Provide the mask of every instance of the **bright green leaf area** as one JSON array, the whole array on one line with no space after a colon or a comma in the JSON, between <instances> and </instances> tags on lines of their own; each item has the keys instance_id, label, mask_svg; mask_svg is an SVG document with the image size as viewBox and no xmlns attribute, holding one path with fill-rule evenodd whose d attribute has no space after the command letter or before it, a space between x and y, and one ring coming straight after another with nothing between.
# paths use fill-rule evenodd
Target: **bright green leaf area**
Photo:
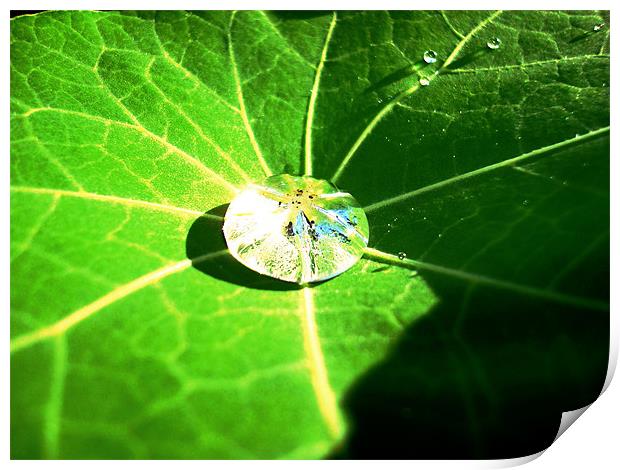
<instances>
[{"instance_id":1,"label":"bright green leaf area","mask_svg":"<svg viewBox=\"0 0 620 470\"><path fill-rule=\"evenodd\" d=\"M561 411L581 407L597 398L607 369L609 271L609 30L592 31L607 15L594 12L340 12L336 13L194 12L81 12L44 12L11 22L11 453L16 458L319 458L330 455L396 457L513 457L541 450L553 437ZM307 174L334 181L364 205L370 221L370 250L353 269L328 282L300 289L245 272L230 259L221 236L222 208L244 184L278 173ZM436 64L420 62L425 50L437 51ZM497 51L485 46L495 36L503 42Z\"/></svg>"}]
</instances>

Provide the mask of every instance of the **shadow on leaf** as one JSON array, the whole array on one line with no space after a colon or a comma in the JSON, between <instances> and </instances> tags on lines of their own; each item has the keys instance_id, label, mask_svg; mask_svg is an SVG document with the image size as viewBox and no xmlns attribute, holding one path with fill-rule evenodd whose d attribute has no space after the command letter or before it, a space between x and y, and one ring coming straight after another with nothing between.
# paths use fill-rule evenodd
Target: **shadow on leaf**
<instances>
[{"instance_id":1,"label":"shadow on leaf","mask_svg":"<svg viewBox=\"0 0 620 470\"><path fill-rule=\"evenodd\" d=\"M604 26L606 25L604 23L595 26L595 29L590 30L576 36L569 40L568 43L571 44L581 41L590 37L595 34L599 33L605 30Z\"/></svg>"},{"instance_id":2,"label":"shadow on leaf","mask_svg":"<svg viewBox=\"0 0 620 470\"><path fill-rule=\"evenodd\" d=\"M606 374L608 362L609 317L605 313L528 297L499 289L480 289L427 272L421 275L441 300L432 310L406 329L385 359L366 372L348 391L342 404L349 419L350 431L343 446L332 453L331 458L342 459L436 459L509 458L526 456L543 450L553 443L563 411L580 408L596 400L601 391Z\"/></svg>"},{"instance_id":3,"label":"shadow on leaf","mask_svg":"<svg viewBox=\"0 0 620 470\"><path fill-rule=\"evenodd\" d=\"M427 65L424 61L419 61L416 63L408 64L387 75L364 90L364 93L371 93L406 78L416 74L418 70Z\"/></svg>"},{"instance_id":4,"label":"shadow on leaf","mask_svg":"<svg viewBox=\"0 0 620 470\"><path fill-rule=\"evenodd\" d=\"M459 69L471 63L487 54L493 53L494 50L487 48L483 48L469 53L454 61L445 68L445 72L448 73L451 71Z\"/></svg>"},{"instance_id":5,"label":"shadow on leaf","mask_svg":"<svg viewBox=\"0 0 620 470\"><path fill-rule=\"evenodd\" d=\"M186 239L186 255L192 262L192 266L199 271L209 276L234 284L252 289L284 291L301 289L299 285L273 279L257 273L241 264L227 250L227 246L222 231L224 216L229 204L224 204L210 210L196 220L189 229Z\"/></svg>"}]
</instances>

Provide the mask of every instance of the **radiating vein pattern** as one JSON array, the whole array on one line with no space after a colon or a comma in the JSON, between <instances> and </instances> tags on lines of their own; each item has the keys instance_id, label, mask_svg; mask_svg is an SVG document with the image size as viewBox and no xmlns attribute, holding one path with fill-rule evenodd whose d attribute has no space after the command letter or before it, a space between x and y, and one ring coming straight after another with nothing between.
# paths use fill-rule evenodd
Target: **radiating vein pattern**
<instances>
[{"instance_id":1,"label":"radiating vein pattern","mask_svg":"<svg viewBox=\"0 0 620 470\"><path fill-rule=\"evenodd\" d=\"M372 11L351 12L167 11L113 12L55 11L11 19L11 457L16 458L207 459L432 457L438 443L459 458L500 458L507 442L520 443L523 456L540 450L529 422L541 432L563 410L583 407L597 397L607 368L609 282L609 31L608 12ZM245 271L226 251L222 231L224 208L246 186L274 173L337 179L338 194L349 193L368 211L370 248L348 272L312 287L287 285ZM428 49L438 53L435 64L421 60ZM541 418L522 404L540 404ZM502 46L491 50L486 43L497 36Z\"/></svg>"}]
</instances>

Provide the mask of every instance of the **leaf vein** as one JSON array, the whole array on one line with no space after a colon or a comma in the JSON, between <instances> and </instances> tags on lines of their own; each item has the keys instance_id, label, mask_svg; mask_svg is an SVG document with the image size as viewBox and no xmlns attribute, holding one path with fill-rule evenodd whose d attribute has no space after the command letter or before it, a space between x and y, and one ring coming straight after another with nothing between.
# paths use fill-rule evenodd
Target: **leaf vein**
<instances>
[{"instance_id":1,"label":"leaf vein","mask_svg":"<svg viewBox=\"0 0 620 470\"><path fill-rule=\"evenodd\" d=\"M338 438L341 433L341 426L335 394L329 382L326 366L318 335L318 328L316 323L314 297L311 287L304 287L300 292L300 301L301 307L304 342L310 368L312 384L317 400L319 409L325 421L329 434L334 438Z\"/></svg>"},{"instance_id":2,"label":"leaf vein","mask_svg":"<svg viewBox=\"0 0 620 470\"><path fill-rule=\"evenodd\" d=\"M218 217L208 214L204 214L203 212L196 210L146 201L110 195L104 195L90 192L78 191L73 191L58 189L21 186L11 186L10 191L15 192L42 194L46 194L56 196L79 198L112 203L128 206L136 206L144 208L188 215L193 217L197 216Z\"/></svg>"},{"instance_id":3,"label":"leaf vein","mask_svg":"<svg viewBox=\"0 0 620 470\"><path fill-rule=\"evenodd\" d=\"M128 296L149 286L155 285L167 277L185 270L194 264L226 253L229 250L222 250L191 259L187 259L168 265L146 274L116 288L98 299L66 316L55 323L17 337L10 341L10 349L11 353L19 351L39 342L62 335L70 329L112 304L123 299Z\"/></svg>"},{"instance_id":4,"label":"leaf vein","mask_svg":"<svg viewBox=\"0 0 620 470\"><path fill-rule=\"evenodd\" d=\"M305 167L304 174L310 176L313 174L312 165L312 127L317 96L322 72L326 59L329 45L337 20L337 13L334 12L330 23L328 29L318 65L316 69L315 77L309 101L306 123L305 138Z\"/></svg>"},{"instance_id":5,"label":"leaf vein","mask_svg":"<svg viewBox=\"0 0 620 470\"><path fill-rule=\"evenodd\" d=\"M534 150L516 157L505 160L450 178L443 180L391 198L368 205L364 209L367 213L375 210L407 199L432 190L491 171L503 167L509 166L522 161L575 144L582 142L609 132L611 127L607 126L597 130Z\"/></svg>"},{"instance_id":6,"label":"leaf vein","mask_svg":"<svg viewBox=\"0 0 620 470\"><path fill-rule=\"evenodd\" d=\"M234 20L236 15L236 11L233 11L230 18L228 36L228 48L238 101L242 119L247 134L261 166L264 172L267 176L271 176L273 173L266 161L259 146L249 120L242 90L238 67L236 61L232 38L232 29Z\"/></svg>"},{"instance_id":7,"label":"leaf vein","mask_svg":"<svg viewBox=\"0 0 620 470\"><path fill-rule=\"evenodd\" d=\"M17 258L31 247L33 242L45 223L52 215L57 208L60 197L58 194L53 194L51 203L47 210L42 215L33 226L25 238L19 244L19 248L16 253L12 254L10 259L11 263Z\"/></svg>"},{"instance_id":8,"label":"leaf vein","mask_svg":"<svg viewBox=\"0 0 620 470\"><path fill-rule=\"evenodd\" d=\"M59 443L64 397L64 392L67 370L68 353L65 335L60 335L55 338L53 346L51 387L49 400L45 408L45 416L43 433L44 435L44 446L46 459L57 459L59 455Z\"/></svg>"},{"instance_id":9,"label":"leaf vein","mask_svg":"<svg viewBox=\"0 0 620 470\"><path fill-rule=\"evenodd\" d=\"M401 260L398 256L369 247L365 251L365 255L374 260L410 269L433 272L464 280L476 284L482 284L519 293L533 296L570 305L581 306L595 310L604 311L609 311L609 304L599 300L569 295L554 291L551 291L504 280L498 279L483 275L472 273L427 262L406 258Z\"/></svg>"},{"instance_id":10,"label":"leaf vein","mask_svg":"<svg viewBox=\"0 0 620 470\"><path fill-rule=\"evenodd\" d=\"M219 181L221 185L234 194L239 189L222 176L213 170L205 166L202 162L178 147L171 143L166 139L153 133L139 124L133 124L106 118L79 111L60 109L62 108L42 107L39 108L32 108L19 116L27 117L38 112L54 112L82 117L83 118L108 124L119 126L134 130L155 141L171 152L179 156L187 162L205 174L213 177Z\"/></svg>"},{"instance_id":11,"label":"leaf vein","mask_svg":"<svg viewBox=\"0 0 620 470\"><path fill-rule=\"evenodd\" d=\"M331 178L332 182L337 182L352 158L365 140L384 117L391 112L394 107L403 99L415 93L421 86L417 81L415 84L399 93L386 103L367 125L352 146ZM474 35L501 14L501 10L498 10L482 21L471 30L455 47L441 67L433 74L427 78L428 82L433 80L447 69L447 68L455 59L462 49Z\"/></svg>"},{"instance_id":12,"label":"leaf vein","mask_svg":"<svg viewBox=\"0 0 620 470\"><path fill-rule=\"evenodd\" d=\"M173 102L155 82L151 75L151 70L156 58L154 55L149 62L145 70L145 76L147 80L153 87L166 103L173 107L177 113L185 119L185 120L204 141L210 146L223 158L227 161L230 165L246 182L250 182L251 179L248 175L234 160L231 155L226 152L209 136L205 132L202 127L195 122L178 104Z\"/></svg>"},{"instance_id":13,"label":"leaf vein","mask_svg":"<svg viewBox=\"0 0 620 470\"><path fill-rule=\"evenodd\" d=\"M609 59L609 55L599 54L592 54L590 55L586 55L570 57L564 57L523 63L506 65L495 67L488 67L472 68L451 70L449 73L454 74L461 74L494 71L500 72L505 70L518 69L522 69L530 67L539 66L550 64L556 64L578 60L599 59Z\"/></svg>"}]
</instances>

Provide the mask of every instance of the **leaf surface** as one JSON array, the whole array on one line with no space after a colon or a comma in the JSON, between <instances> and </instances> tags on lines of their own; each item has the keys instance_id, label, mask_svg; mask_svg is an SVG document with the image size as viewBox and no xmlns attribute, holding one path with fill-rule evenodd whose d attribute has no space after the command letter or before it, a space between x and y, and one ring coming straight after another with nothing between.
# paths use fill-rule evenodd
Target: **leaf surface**
<instances>
[{"instance_id":1,"label":"leaf surface","mask_svg":"<svg viewBox=\"0 0 620 470\"><path fill-rule=\"evenodd\" d=\"M49 12L11 20L11 250L12 454L14 458L319 458L327 455L388 457L442 456L507 458L537 452L553 438L561 410L579 408L597 397L607 368L609 248L609 50L607 29L589 33L606 15L589 12L346 12L331 13L211 12L81 12ZM222 210L242 185L282 172L331 179L365 205L371 228L368 256L343 276L310 288L297 288L252 275L230 259L221 236ZM426 65L420 60L425 50L436 50L439 61ZM485 46L492 37L501 37L502 47L492 51ZM506 419L518 419L512 431L504 426Z\"/></svg>"}]
</instances>

